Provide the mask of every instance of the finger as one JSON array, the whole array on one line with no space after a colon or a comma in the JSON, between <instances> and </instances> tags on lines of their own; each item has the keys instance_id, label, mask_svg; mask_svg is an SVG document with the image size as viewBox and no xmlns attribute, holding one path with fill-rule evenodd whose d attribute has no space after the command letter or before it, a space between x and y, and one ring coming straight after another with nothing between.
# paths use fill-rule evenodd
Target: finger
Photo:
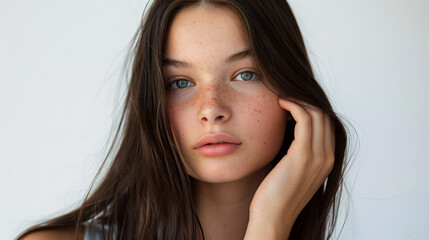
<instances>
[{"instance_id":1,"label":"finger","mask_svg":"<svg viewBox=\"0 0 429 240\"><path fill-rule=\"evenodd\" d=\"M325 123L325 119L324 114L322 110L312 106L310 107L305 107L305 108L312 118L312 145L313 155L319 157L317 158L323 160L325 156Z\"/></svg>"},{"instance_id":2,"label":"finger","mask_svg":"<svg viewBox=\"0 0 429 240\"><path fill-rule=\"evenodd\" d=\"M324 136L325 132L325 119L323 111L320 109L307 103L300 100L294 99L290 99L300 104L310 115L312 119L312 146L313 154L314 154L320 158L318 159L324 159L325 155L325 142L324 144L325 138Z\"/></svg>"},{"instance_id":3,"label":"finger","mask_svg":"<svg viewBox=\"0 0 429 240\"><path fill-rule=\"evenodd\" d=\"M334 129L332 125L332 121L330 120L329 116L325 114L325 133L326 131L325 138L325 153L327 158L333 160L334 160L335 152L335 133Z\"/></svg>"},{"instance_id":4,"label":"finger","mask_svg":"<svg viewBox=\"0 0 429 240\"><path fill-rule=\"evenodd\" d=\"M312 139L312 122L311 117L307 111L298 104L288 100L279 97L279 105L286 110L289 111L296 122L294 136L297 143L301 149L311 149Z\"/></svg>"}]
</instances>

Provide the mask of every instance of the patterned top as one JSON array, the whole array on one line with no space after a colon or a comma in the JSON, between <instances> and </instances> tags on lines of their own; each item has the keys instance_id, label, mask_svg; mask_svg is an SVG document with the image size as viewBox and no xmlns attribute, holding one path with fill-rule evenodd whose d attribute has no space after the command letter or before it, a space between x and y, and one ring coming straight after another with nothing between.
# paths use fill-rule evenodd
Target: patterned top
<instances>
[{"instance_id":1,"label":"patterned top","mask_svg":"<svg viewBox=\"0 0 429 240\"><path fill-rule=\"evenodd\" d=\"M87 222L89 223L85 223L85 231L83 240L104 240L102 232L103 232L103 228L101 223L93 222ZM104 235L107 236L109 231L109 228L106 224L104 227ZM115 239L115 237L112 238Z\"/></svg>"}]
</instances>

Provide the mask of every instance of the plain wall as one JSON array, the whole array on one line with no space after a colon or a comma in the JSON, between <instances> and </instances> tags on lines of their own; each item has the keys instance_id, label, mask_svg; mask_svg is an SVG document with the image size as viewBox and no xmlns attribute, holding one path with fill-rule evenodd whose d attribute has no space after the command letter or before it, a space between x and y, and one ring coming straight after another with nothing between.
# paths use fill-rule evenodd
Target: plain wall
<instances>
[{"instance_id":1,"label":"plain wall","mask_svg":"<svg viewBox=\"0 0 429 240\"><path fill-rule=\"evenodd\" d=\"M0 4L0 184L0 239L11 239L31 224L63 213L80 203L102 161L113 121L118 113L116 106L122 95L120 73L127 45L136 31L146 2L134 0L122 1L32 1L0 1ZM340 1L294 0L290 3L300 24L317 77L331 99L336 110L356 128L359 141L346 179L349 190L344 199L340 220L348 216L339 239L429 239L429 118L428 103L429 81L428 76L429 46L429 2L421 0L378 0Z\"/></svg>"}]
</instances>

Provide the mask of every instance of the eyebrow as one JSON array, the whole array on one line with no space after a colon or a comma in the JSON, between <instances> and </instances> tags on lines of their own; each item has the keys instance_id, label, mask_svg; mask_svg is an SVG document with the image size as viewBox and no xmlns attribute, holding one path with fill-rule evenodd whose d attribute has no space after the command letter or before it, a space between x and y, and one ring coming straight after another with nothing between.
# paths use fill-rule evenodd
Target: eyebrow
<instances>
[{"instance_id":1,"label":"eyebrow","mask_svg":"<svg viewBox=\"0 0 429 240\"><path fill-rule=\"evenodd\" d=\"M173 66L176 67L187 68L191 68L193 67L192 64L185 61L181 61L167 58L164 58L163 61L163 67ZM231 63L245 58L246 57L250 56L250 52L249 49L245 49L245 50L235 53L228 57L225 62L227 63Z\"/></svg>"}]
</instances>

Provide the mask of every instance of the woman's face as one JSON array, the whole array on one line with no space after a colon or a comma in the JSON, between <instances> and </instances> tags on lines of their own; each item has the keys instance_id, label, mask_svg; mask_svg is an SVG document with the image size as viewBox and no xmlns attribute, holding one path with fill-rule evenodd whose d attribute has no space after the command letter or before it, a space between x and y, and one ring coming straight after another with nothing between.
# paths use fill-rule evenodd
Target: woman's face
<instances>
[{"instance_id":1,"label":"woman's face","mask_svg":"<svg viewBox=\"0 0 429 240\"><path fill-rule=\"evenodd\" d=\"M183 8L173 19L168 35L163 66L163 74L167 87L168 116L177 135L178 141L184 157L183 161L189 175L204 182L218 183L238 180L258 171L271 162L278 152L283 140L286 124L286 112L278 105L278 97L263 84L259 70L255 68L250 55L245 51L248 47L240 20L232 11L207 5Z\"/></svg>"}]
</instances>

